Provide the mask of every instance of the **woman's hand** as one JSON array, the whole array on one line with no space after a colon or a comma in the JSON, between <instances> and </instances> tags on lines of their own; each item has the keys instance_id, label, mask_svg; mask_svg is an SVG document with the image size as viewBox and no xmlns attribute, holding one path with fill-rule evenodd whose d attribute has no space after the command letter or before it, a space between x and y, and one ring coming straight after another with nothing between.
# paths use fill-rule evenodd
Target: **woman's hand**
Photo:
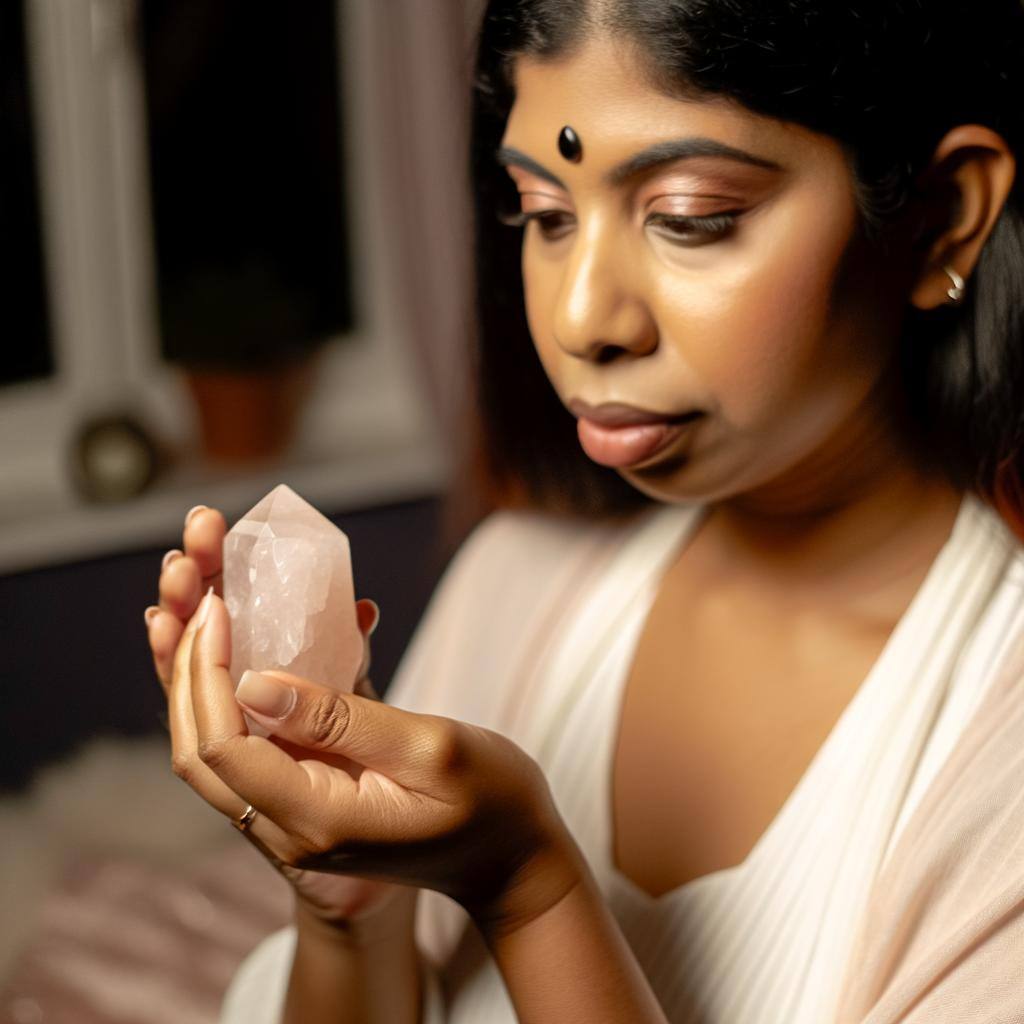
<instances>
[{"instance_id":1,"label":"woman's hand","mask_svg":"<svg viewBox=\"0 0 1024 1024\"><path fill-rule=\"evenodd\" d=\"M664 1016L552 801L546 781L536 763L514 744L494 732L445 718L402 711L358 694L341 694L282 672L246 673L236 692L230 677L230 625L218 588L223 517L206 509L187 522L185 552L168 560L161 578L161 607L146 613L157 671L168 693L175 771L216 808L236 821L249 804L258 812L245 834L297 886L299 936L285 1010L287 1020L413 1020L419 1017L419 959L412 936L413 900L419 886L446 892L470 912L487 942L523 1024L569 1019L604 1024L666 1024ZM242 709L272 732L270 737L249 735ZM197 609L195 603L206 585L212 588Z\"/></svg>"},{"instance_id":2,"label":"woman's hand","mask_svg":"<svg viewBox=\"0 0 1024 1024\"><path fill-rule=\"evenodd\" d=\"M230 629L225 605L212 592L205 599L188 631L194 636L187 672L181 665L175 679L189 678L195 729L194 748L202 769L189 765L190 783L232 815L250 803L258 812L249 832L275 861L290 868L332 872L442 891L464 905L486 932L512 930L540 915L577 884L586 868L555 808L541 770L520 748L495 732L440 717L407 712L358 695L339 693L282 672L246 673L236 692L230 677ZM274 734L276 741L247 733L242 708Z\"/></svg>"},{"instance_id":3,"label":"woman's hand","mask_svg":"<svg viewBox=\"0 0 1024 1024\"><path fill-rule=\"evenodd\" d=\"M226 528L224 517L216 510L198 506L186 519L182 551L175 549L165 556L159 582L160 605L147 608L145 617L156 673L168 699L174 770L219 811L237 820L248 803L228 788L204 766L196 753L195 717L192 710L189 668L195 633L194 624L190 624L204 592L212 586L216 594L222 594L222 546ZM300 901L300 914L327 922L348 925L359 922L395 903L398 898L413 899L416 893L382 883L299 869L277 859L257 842L276 868L291 882ZM369 637L380 618L376 603L365 599L357 602L357 616L365 647L356 690L369 698L377 699L367 675L370 663Z\"/></svg>"}]
</instances>

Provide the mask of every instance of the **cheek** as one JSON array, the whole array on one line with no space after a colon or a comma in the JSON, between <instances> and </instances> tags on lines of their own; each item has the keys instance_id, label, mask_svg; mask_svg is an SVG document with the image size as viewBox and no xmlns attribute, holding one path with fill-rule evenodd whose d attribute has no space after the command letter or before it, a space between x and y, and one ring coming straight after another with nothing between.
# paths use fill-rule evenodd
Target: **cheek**
<instances>
[{"instance_id":1,"label":"cheek","mask_svg":"<svg viewBox=\"0 0 1024 1024\"><path fill-rule=\"evenodd\" d=\"M702 382L717 410L730 426L742 431L768 431L783 418L803 411L815 419L849 391L861 368L867 370L863 347L843 335L851 327L844 313L844 253L855 226L853 209L840 201L817 202L812 209L798 207L753 229L717 266L702 273L699 287L678 281L676 302L687 309L680 345L695 376Z\"/></svg>"},{"instance_id":2,"label":"cheek","mask_svg":"<svg viewBox=\"0 0 1024 1024\"><path fill-rule=\"evenodd\" d=\"M530 257L524 247L522 263L522 274L526 315L533 343L545 371L552 382L557 382L556 344L552 325L558 285L552 266L542 266L536 257Z\"/></svg>"}]
</instances>

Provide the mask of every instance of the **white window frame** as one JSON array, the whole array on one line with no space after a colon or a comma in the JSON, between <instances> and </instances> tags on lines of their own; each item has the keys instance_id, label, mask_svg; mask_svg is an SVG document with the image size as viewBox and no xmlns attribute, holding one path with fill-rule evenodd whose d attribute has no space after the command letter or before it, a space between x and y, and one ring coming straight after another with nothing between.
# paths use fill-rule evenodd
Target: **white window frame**
<instances>
[{"instance_id":1,"label":"white window frame","mask_svg":"<svg viewBox=\"0 0 1024 1024\"><path fill-rule=\"evenodd\" d=\"M457 144L438 148L432 131L395 131L396 125L444 125L458 133L461 110L446 109L461 88L463 71L424 57L423 32L431 32L431 7L420 0L338 0L345 138L353 142L345 156L356 328L341 344L327 346L296 442L284 464L267 470L226 473L203 465L195 456L194 416L177 372L159 358L143 97L134 23L137 0L26 0L28 55L34 104L45 257L56 373L50 378L0 390L0 573L173 540L185 509L202 501L236 516L282 479L314 502L330 509L353 508L433 494L445 488L453 466L417 352L464 327L469 268L466 198L453 183L463 182L464 154ZM89 505L73 491L66 465L70 434L85 416L125 407L125 398L185 459L139 499L116 505ZM410 271L409 249L432 239L431 265ZM395 203L396 173L417 190L412 224L408 199ZM401 66L402 87L394 88L394 67ZM431 301L402 301L417 292Z\"/></svg>"}]
</instances>

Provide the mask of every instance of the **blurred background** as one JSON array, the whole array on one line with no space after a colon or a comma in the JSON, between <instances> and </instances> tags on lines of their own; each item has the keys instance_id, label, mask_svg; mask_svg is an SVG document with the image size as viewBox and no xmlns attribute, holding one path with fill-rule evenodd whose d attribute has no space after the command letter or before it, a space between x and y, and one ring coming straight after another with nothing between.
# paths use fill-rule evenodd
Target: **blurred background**
<instances>
[{"instance_id":1,"label":"blurred background","mask_svg":"<svg viewBox=\"0 0 1024 1024\"><path fill-rule=\"evenodd\" d=\"M0 367L0 630L5 664L0 787L0 1022L213 1022L224 986L243 954L289 915L289 892L251 848L171 774L162 700L145 644L142 610L153 601L162 554L180 543L183 515L197 503L221 508L231 523L283 481L339 524L351 540L357 595L375 598L384 613L374 639L374 682L384 690L461 531L451 498L461 462L468 402L471 268L465 132L478 0L5 0L0 6L0 273L6 282L6 335Z\"/></svg>"}]
</instances>

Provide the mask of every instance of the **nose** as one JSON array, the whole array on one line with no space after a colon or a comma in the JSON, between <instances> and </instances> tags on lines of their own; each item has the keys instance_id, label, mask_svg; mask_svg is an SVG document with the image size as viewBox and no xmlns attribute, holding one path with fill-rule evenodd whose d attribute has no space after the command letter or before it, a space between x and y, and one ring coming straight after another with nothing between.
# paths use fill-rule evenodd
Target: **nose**
<instances>
[{"instance_id":1,"label":"nose","mask_svg":"<svg viewBox=\"0 0 1024 1024\"><path fill-rule=\"evenodd\" d=\"M602 362L631 355L640 356L650 353L657 345L656 324L635 280L635 264L620 242L617 246L614 232L596 230L585 236L581 232L566 262L553 321L555 340L564 351L580 359Z\"/></svg>"}]
</instances>

